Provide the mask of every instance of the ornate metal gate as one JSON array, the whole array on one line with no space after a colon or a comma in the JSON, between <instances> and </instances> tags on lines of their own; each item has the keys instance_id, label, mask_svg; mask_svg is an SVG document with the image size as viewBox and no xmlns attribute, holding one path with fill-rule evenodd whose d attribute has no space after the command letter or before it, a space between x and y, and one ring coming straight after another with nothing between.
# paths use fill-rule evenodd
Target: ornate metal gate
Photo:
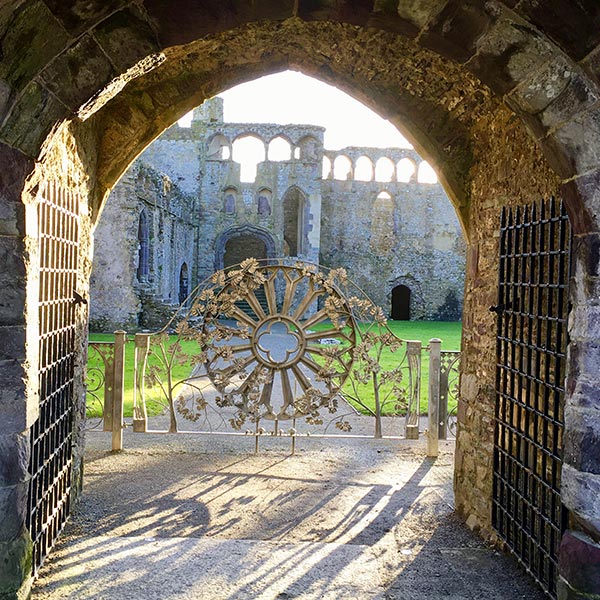
<instances>
[{"instance_id":1,"label":"ornate metal gate","mask_svg":"<svg viewBox=\"0 0 600 600\"><path fill-rule=\"evenodd\" d=\"M557 561L559 543L565 526L565 511L559 498L562 458L563 408L567 330L570 235L569 219L562 204L553 200L535 205L502 210L501 227L498 306L492 308L498 315L497 346L497 386L493 508L493 525L510 550L532 575L549 596L554 597L556 593Z\"/></svg>"},{"instance_id":2,"label":"ornate metal gate","mask_svg":"<svg viewBox=\"0 0 600 600\"><path fill-rule=\"evenodd\" d=\"M39 194L38 204L40 273L39 292L39 405L40 415L31 428L30 480L28 510L28 526L33 542L33 569L35 574L59 534L69 514L72 471L73 390L76 301L79 237L79 197L72 192L50 182Z\"/></svg>"}]
</instances>

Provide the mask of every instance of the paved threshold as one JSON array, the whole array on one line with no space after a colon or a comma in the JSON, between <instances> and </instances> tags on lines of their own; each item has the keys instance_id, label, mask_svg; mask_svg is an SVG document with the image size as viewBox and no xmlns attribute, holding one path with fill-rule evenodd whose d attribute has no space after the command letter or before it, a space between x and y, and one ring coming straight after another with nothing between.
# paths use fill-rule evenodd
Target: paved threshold
<instances>
[{"instance_id":1,"label":"paved threshold","mask_svg":"<svg viewBox=\"0 0 600 600\"><path fill-rule=\"evenodd\" d=\"M378 572L376 559L370 546L308 542L293 543L243 540L220 540L205 538L158 538L101 536L81 540L59 548L53 553L52 568L37 581L35 599L108 600L173 600L186 599L219 600L278 599L295 598L305 600L338 600L342 598L377 600L385 597Z\"/></svg>"}]
</instances>

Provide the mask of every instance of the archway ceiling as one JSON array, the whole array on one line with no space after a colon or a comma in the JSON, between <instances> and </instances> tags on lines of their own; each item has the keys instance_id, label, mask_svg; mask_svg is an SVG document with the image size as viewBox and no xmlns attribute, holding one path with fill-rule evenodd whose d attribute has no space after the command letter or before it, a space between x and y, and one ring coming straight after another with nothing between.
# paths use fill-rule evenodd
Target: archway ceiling
<instances>
[{"instance_id":1,"label":"archway ceiling","mask_svg":"<svg viewBox=\"0 0 600 600\"><path fill-rule=\"evenodd\" d=\"M295 68L335 84L360 99L401 127L421 152L438 166L449 193L459 205L469 201L465 185L471 158L471 126L504 103L524 120L533 136L539 139L552 167L564 178L599 168L600 120L596 113L600 70L600 6L596 0L334 0L202 1L178 7L166 0L7 0L0 8L0 140L35 158L49 133L61 120L80 115L88 134L98 135L100 177L106 187L111 185L141 149L190 107L231 85L278 69Z\"/></svg>"}]
</instances>

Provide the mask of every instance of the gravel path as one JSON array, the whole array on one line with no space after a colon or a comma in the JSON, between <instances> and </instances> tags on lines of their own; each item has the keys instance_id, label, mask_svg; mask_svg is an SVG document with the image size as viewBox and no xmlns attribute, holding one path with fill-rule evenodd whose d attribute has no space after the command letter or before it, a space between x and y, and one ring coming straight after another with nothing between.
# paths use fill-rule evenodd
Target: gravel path
<instances>
[{"instance_id":1,"label":"gravel path","mask_svg":"<svg viewBox=\"0 0 600 600\"><path fill-rule=\"evenodd\" d=\"M424 443L393 440L306 439L299 441L295 456L289 456L289 440L266 439L258 456L251 453L251 439L176 435L155 436L126 433L124 453L106 453L110 434L89 434L84 495L60 542L42 569L32 596L34 600L77 599L270 599L299 598L306 600L347 598L400 600L429 598L511 600L522 598L541 600L543 596L510 558L488 547L454 517L452 502L453 443L442 442L442 455L435 460L425 457Z\"/></svg>"}]
</instances>

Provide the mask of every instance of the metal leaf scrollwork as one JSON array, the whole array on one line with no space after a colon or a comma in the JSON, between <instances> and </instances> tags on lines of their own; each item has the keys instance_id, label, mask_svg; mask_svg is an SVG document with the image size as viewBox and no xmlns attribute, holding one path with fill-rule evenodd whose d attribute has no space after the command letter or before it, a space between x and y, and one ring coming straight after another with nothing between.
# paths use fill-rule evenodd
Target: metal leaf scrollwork
<instances>
[{"instance_id":1,"label":"metal leaf scrollwork","mask_svg":"<svg viewBox=\"0 0 600 600\"><path fill-rule=\"evenodd\" d=\"M460 359L461 355L460 351L446 351L441 353L440 382L440 408L446 413L439 416L442 423L442 427L447 428L448 433L456 438L457 416L457 406L459 395L459 377Z\"/></svg>"},{"instance_id":2,"label":"metal leaf scrollwork","mask_svg":"<svg viewBox=\"0 0 600 600\"><path fill-rule=\"evenodd\" d=\"M86 382L86 430L98 429L102 426L104 430L110 430L112 426L112 414L109 414L112 406L111 400L113 391L111 382L114 365L114 344L110 342L90 342L88 346L88 362Z\"/></svg>"},{"instance_id":3,"label":"metal leaf scrollwork","mask_svg":"<svg viewBox=\"0 0 600 600\"><path fill-rule=\"evenodd\" d=\"M350 304L338 288L336 280L345 277L342 272L331 272L327 276L304 265L288 266L280 265L239 271L227 274L218 290L214 292L212 309L204 320L202 329L205 339L212 338L212 343L208 345L204 365L207 374L220 394L219 404L235 408L235 414L229 421L238 430L247 421L285 421L303 418L315 423L320 421L320 411L324 409L332 413L337 409L337 394L350 372L356 340L356 325ZM310 329L324 322L331 323L326 330L314 331ZM334 343L324 346L319 342L323 337Z\"/></svg>"},{"instance_id":4,"label":"metal leaf scrollwork","mask_svg":"<svg viewBox=\"0 0 600 600\"><path fill-rule=\"evenodd\" d=\"M381 310L370 302L348 279L343 269L319 270L315 265L272 259L262 262L249 258L236 267L216 273L195 289L172 320L160 333L136 335L134 410L133 431L148 431L148 418L159 413L169 421L168 432L179 431L180 419L194 425L194 430L222 431L228 427L254 435L262 434L267 423L271 423L274 434L281 435L281 425L287 422L289 435L297 435L296 421L300 419L326 433L330 424L343 433L351 430L349 415L357 416L359 411L377 418L375 434L381 436L381 415L403 411L410 403L418 413L420 365L420 343L402 341L388 329ZM398 352L399 356L391 368L382 366L381 354ZM374 405L364 402L365 386L374 391Z\"/></svg>"}]
</instances>

